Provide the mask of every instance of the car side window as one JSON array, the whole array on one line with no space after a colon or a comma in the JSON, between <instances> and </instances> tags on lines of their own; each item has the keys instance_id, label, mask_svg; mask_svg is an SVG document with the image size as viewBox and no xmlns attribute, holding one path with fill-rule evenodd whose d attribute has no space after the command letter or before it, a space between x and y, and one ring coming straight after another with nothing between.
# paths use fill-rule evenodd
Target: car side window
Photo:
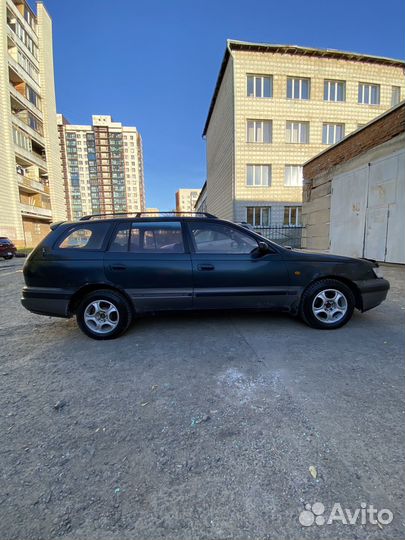
<instances>
[{"instance_id":1,"label":"car side window","mask_svg":"<svg viewBox=\"0 0 405 540\"><path fill-rule=\"evenodd\" d=\"M137 253L184 253L184 247L181 224L180 222L136 222L132 223L130 241L130 251Z\"/></svg>"},{"instance_id":2,"label":"car side window","mask_svg":"<svg viewBox=\"0 0 405 540\"><path fill-rule=\"evenodd\" d=\"M226 225L209 223L205 224L191 225L191 232L196 253L214 253L237 254L248 254L258 247L258 242L250 236L243 233L232 227Z\"/></svg>"},{"instance_id":3,"label":"car side window","mask_svg":"<svg viewBox=\"0 0 405 540\"><path fill-rule=\"evenodd\" d=\"M124 223L120 225L116 229L109 247L110 252L128 252L130 229L130 223Z\"/></svg>"},{"instance_id":4,"label":"car side window","mask_svg":"<svg viewBox=\"0 0 405 540\"><path fill-rule=\"evenodd\" d=\"M77 226L66 233L58 243L56 247L60 249L75 249L98 250L102 248L106 233L109 228L109 223L87 223L80 226Z\"/></svg>"}]
</instances>

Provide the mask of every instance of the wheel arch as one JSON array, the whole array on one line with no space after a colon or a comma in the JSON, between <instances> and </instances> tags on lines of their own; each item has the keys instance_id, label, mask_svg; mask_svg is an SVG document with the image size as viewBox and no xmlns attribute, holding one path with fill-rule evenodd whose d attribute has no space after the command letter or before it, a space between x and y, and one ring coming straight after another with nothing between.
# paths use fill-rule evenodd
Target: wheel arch
<instances>
[{"instance_id":1,"label":"wheel arch","mask_svg":"<svg viewBox=\"0 0 405 540\"><path fill-rule=\"evenodd\" d=\"M300 301L300 305L301 305L304 294L307 289L315 283L319 281L331 279L342 283L349 287L353 294L355 299L355 307L360 310L362 310L362 299L361 294L359 289L355 283L349 279L345 277L333 275L323 275L317 277L307 284L305 288L302 291Z\"/></svg>"},{"instance_id":2,"label":"wheel arch","mask_svg":"<svg viewBox=\"0 0 405 540\"><path fill-rule=\"evenodd\" d=\"M134 315L135 311L132 300L129 296L124 290L110 284L106 283L97 283L95 284L88 284L84 285L75 292L71 298L69 303L68 310L69 314L71 315L75 314L78 308L83 297L88 294L97 290L109 290L121 294L128 302Z\"/></svg>"}]
</instances>

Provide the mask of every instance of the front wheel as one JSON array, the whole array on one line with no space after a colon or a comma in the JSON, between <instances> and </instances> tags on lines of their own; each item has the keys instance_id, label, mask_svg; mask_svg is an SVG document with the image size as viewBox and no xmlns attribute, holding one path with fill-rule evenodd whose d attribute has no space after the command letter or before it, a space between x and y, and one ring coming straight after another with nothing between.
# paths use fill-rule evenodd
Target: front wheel
<instances>
[{"instance_id":1,"label":"front wheel","mask_svg":"<svg viewBox=\"0 0 405 540\"><path fill-rule=\"evenodd\" d=\"M88 336L97 340L102 340L113 339L124 333L130 325L132 318L132 312L130 304L124 296L117 292L108 290L100 290L89 293L85 297L79 306L76 314L77 322L82 331Z\"/></svg>"},{"instance_id":2,"label":"front wheel","mask_svg":"<svg viewBox=\"0 0 405 540\"><path fill-rule=\"evenodd\" d=\"M300 312L303 319L310 327L321 329L335 329L341 327L349 321L352 316L355 305L355 298L351 289L343 283L337 280L329 279L324 279L315 282L308 287L303 293Z\"/></svg>"}]
</instances>

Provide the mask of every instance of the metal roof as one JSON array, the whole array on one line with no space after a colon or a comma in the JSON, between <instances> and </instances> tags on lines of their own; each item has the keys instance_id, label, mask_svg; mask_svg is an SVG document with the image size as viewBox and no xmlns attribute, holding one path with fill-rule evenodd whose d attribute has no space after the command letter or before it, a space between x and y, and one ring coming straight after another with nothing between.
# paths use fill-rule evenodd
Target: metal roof
<instances>
[{"instance_id":1,"label":"metal roof","mask_svg":"<svg viewBox=\"0 0 405 540\"><path fill-rule=\"evenodd\" d=\"M372 63L395 66L405 68L405 61L386 57L343 51L332 49L320 49L295 45L256 43L227 39L227 45L221 65L213 95L210 105L203 133L203 138L206 134L209 124L225 71L231 53L230 50L240 50L267 53L273 53L311 56L323 58L331 58L352 61Z\"/></svg>"}]
</instances>

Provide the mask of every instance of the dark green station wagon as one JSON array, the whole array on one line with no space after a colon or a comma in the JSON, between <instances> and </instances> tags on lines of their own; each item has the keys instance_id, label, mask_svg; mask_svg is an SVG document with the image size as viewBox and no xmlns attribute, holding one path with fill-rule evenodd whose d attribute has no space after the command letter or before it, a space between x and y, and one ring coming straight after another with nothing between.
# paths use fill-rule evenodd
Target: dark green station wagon
<instances>
[{"instance_id":1,"label":"dark green station wagon","mask_svg":"<svg viewBox=\"0 0 405 540\"><path fill-rule=\"evenodd\" d=\"M84 216L80 221L53 224L49 234L28 257L24 266L25 285L22 295L22 305L34 313L59 317L75 316L82 332L95 339L112 339L123 333L129 326L134 316L142 312L168 310L247 309L278 310L301 316L308 325L321 329L333 329L341 327L351 318L354 308L365 311L377 306L386 298L390 283L381 277L378 264L374 261L317 253L306 253L279 246L251 230L208 214L138 214Z\"/></svg>"}]
</instances>

